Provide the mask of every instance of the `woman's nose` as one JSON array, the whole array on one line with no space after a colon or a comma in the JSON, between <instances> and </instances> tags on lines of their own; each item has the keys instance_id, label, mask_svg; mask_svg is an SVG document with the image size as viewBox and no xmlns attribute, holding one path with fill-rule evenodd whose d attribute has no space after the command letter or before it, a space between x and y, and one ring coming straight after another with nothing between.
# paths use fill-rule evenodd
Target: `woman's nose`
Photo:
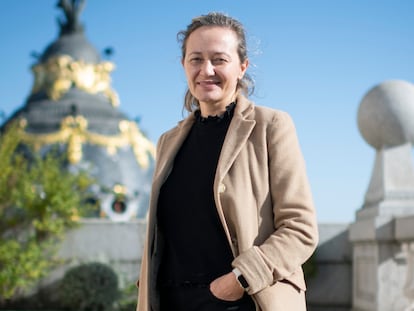
<instances>
[{"instance_id":1,"label":"woman's nose","mask_svg":"<svg viewBox=\"0 0 414 311\"><path fill-rule=\"evenodd\" d=\"M214 75L215 71L214 73L214 67L210 60L203 62L202 70L204 74L208 76L213 75Z\"/></svg>"}]
</instances>

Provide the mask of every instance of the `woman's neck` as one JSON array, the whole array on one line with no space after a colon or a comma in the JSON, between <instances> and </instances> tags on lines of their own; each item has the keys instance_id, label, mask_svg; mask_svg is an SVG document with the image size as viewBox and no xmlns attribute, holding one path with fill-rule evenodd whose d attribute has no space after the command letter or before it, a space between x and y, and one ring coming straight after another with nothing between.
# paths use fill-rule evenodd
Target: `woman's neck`
<instances>
[{"instance_id":1,"label":"woman's neck","mask_svg":"<svg viewBox=\"0 0 414 311\"><path fill-rule=\"evenodd\" d=\"M219 116L223 114L227 111L227 107L232 103L235 102L235 98L230 100L222 103L200 103L200 108L201 116L205 118L209 117L210 116L214 117L215 116Z\"/></svg>"}]
</instances>

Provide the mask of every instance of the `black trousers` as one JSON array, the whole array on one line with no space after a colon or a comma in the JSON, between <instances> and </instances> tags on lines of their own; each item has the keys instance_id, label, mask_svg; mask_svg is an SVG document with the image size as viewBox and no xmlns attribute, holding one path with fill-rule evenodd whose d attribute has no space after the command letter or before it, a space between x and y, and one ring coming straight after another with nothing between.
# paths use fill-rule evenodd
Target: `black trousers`
<instances>
[{"instance_id":1,"label":"black trousers","mask_svg":"<svg viewBox=\"0 0 414 311\"><path fill-rule=\"evenodd\" d=\"M211 292L208 286L186 287L176 286L178 287L163 287L160 292L161 296L161 311L256 311L255 305L251 297L246 294L240 299L236 301L224 301L214 296Z\"/></svg>"}]
</instances>

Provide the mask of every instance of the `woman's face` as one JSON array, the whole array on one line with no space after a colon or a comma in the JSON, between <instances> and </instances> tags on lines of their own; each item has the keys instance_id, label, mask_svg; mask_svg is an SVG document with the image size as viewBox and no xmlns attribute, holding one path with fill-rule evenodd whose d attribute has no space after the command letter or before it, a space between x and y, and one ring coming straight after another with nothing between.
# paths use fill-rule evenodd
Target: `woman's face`
<instances>
[{"instance_id":1,"label":"woman's face","mask_svg":"<svg viewBox=\"0 0 414 311\"><path fill-rule=\"evenodd\" d=\"M225 111L226 106L235 100L235 93L238 80L242 78L248 66L248 61L241 63L237 52L238 44L238 40L235 32L229 28L214 26L202 26L191 33L187 40L185 57L182 61L187 79L188 86L191 93L200 103L201 114L204 116L220 114Z\"/></svg>"}]
</instances>

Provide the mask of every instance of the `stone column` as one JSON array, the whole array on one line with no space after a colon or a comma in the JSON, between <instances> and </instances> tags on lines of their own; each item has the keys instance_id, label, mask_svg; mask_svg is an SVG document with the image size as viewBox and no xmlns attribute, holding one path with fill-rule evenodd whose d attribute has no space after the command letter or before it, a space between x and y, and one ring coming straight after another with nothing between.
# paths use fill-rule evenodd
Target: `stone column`
<instances>
[{"instance_id":1,"label":"stone column","mask_svg":"<svg viewBox=\"0 0 414 311\"><path fill-rule=\"evenodd\" d=\"M406 257L402 249L402 243L395 238L395 219L414 214L414 169L412 153L412 145L414 141L414 85L404 81L393 80L384 82L370 90L363 99L360 105L358 113L358 126L363 137L376 151L376 158L370 183L367 190L362 208L357 211L355 221L350 228L350 239L353 245L353 311L384 311L403 310L407 307L409 302L404 294L404 284L406 280Z\"/></svg>"}]
</instances>

